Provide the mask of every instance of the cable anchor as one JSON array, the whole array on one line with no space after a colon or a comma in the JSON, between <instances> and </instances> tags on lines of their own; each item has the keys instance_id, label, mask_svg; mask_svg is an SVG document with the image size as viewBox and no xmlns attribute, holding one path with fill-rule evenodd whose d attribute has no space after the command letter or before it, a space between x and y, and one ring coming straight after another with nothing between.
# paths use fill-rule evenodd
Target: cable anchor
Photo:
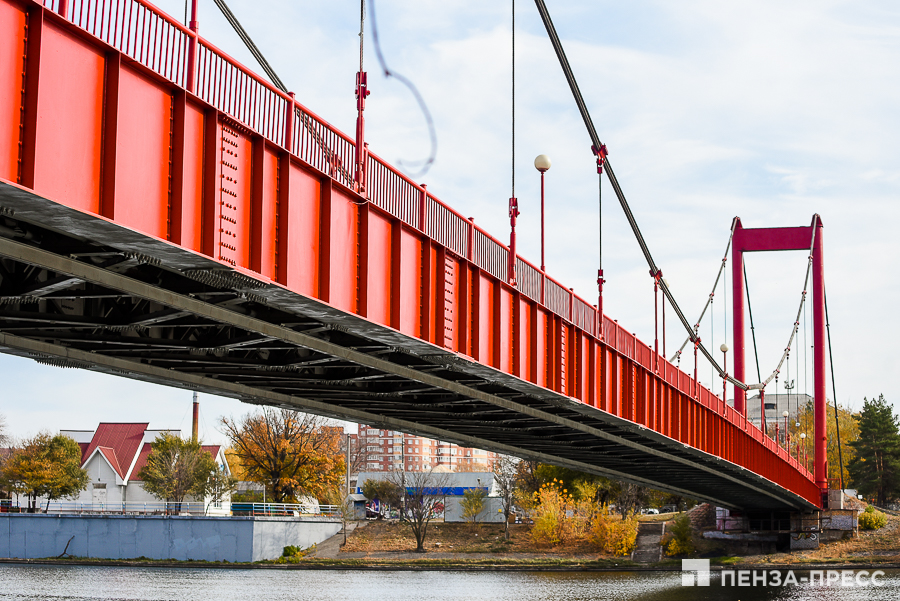
<instances>
[{"instance_id":1,"label":"cable anchor","mask_svg":"<svg viewBox=\"0 0 900 601\"><path fill-rule=\"evenodd\" d=\"M593 144L591 148L593 154L597 157L597 173L602 175L603 169L608 152L607 148L605 144L601 144L599 149Z\"/></svg>"}]
</instances>

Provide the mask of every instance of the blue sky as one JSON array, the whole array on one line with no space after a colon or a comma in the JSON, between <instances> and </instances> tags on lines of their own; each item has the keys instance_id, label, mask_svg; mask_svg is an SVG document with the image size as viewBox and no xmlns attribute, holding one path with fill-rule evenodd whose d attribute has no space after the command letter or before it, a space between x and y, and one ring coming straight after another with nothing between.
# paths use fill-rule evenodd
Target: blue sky
<instances>
[{"instance_id":1,"label":"blue sky","mask_svg":"<svg viewBox=\"0 0 900 601\"><path fill-rule=\"evenodd\" d=\"M547 0L597 129L648 243L689 320L695 320L710 289L724 251L732 218L740 215L746 228L808 225L816 212L825 224L826 273L838 400L859 409L863 397L883 393L896 403L890 382L900 363L889 342L900 337L894 310L900 291L891 265L900 247L894 229L900 215L900 115L900 8L893 2L775 1L612 2L607 0ZM438 157L430 173L420 178L434 194L502 239L508 239L507 200L510 195L510 2L377 1L380 35L388 64L417 84L434 117L438 139ZM547 175L547 265L549 273L589 300L596 296L597 242L597 183L590 143L532 2L517 0L516 191L520 203L519 253L539 263L539 177L531 161L544 152L554 161ZM358 64L359 2L229 0L231 8L299 101L344 131L353 132L355 120L354 79ZM28 435L42 428L91 428L99 421L150 421L154 427L188 427L190 393L77 371L44 367L22 359L0 357L0 375L8 388L0 407L14 435ZM612 191L605 183L602 209L606 312L648 342L653 340L653 283ZM787 342L800 298L807 263L803 251L750 256L747 263L763 377L773 369ZM379 74L367 27L365 59L371 93L367 106L367 138L373 151L392 162L426 156L429 142L422 118L405 87ZM262 72L209 0L201 0L200 34L256 71ZM250 409L234 401L204 397L205 438L216 439L215 418ZM706 321L700 334L717 349L731 321L720 289L713 308L714 332ZM812 369L791 360L791 376L800 391L812 389ZM158 1L169 14L183 16L183 1ZM669 319L669 352L684 336ZM711 383L709 366L700 365L700 380Z\"/></svg>"}]
</instances>

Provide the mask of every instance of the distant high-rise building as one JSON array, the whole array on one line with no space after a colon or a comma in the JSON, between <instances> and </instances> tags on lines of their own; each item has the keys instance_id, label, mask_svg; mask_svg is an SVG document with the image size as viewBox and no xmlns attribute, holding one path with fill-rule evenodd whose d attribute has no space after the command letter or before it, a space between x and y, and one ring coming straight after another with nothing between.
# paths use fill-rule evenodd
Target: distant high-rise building
<instances>
[{"instance_id":1,"label":"distant high-rise building","mask_svg":"<svg viewBox=\"0 0 900 601\"><path fill-rule=\"evenodd\" d=\"M431 469L445 469L449 471L489 471L498 457L498 453L472 448L462 447L455 444L430 439L397 431L381 429L360 424L356 444L361 458L359 462L359 471L423 471Z\"/></svg>"}]
</instances>

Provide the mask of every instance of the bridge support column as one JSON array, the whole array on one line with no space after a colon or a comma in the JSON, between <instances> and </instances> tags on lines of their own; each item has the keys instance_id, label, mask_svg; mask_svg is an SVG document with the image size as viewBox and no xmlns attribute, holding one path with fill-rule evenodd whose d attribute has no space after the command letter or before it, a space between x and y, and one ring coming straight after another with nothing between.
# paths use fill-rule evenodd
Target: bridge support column
<instances>
[{"instance_id":1,"label":"bridge support column","mask_svg":"<svg viewBox=\"0 0 900 601\"><path fill-rule=\"evenodd\" d=\"M815 229L812 259L812 289L814 348L813 352L814 356L814 450L815 454L814 479L820 490L827 492L828 488L827 473L827 409L825 363L825 301L823 243L823 227L820 219L816 218L813 225Z\"/></svg>"},{"instance_id":2,"label":"bridge support column","mask_svg":"<svg viewBox=\"0 0 900 601\"><path fill-rule=\"evenodd\" d=\"M804 292L812 303L814 347L813 353L814 369L814 481L823 494L827 494L828 485L827 470L827 409L826 388L824 283L823 226L820 216L814 215L809 227L743 229L740 219L736 218L732 243L734 370L736 379L745 383L744 291L743 254L747 252L794 250L811 251L812 269L812 289ZM735 410L746 416L746 392L735 385ZM764 425L764 402L761 411Z\"/></svg>"},{"instance_id":3,"label":"bridge support column","mask_svg":"<svg viewBox=\"0 0 900 601\"><path fill-rule=\"evenodd\" d=\"M733 242L732 250L733 316L733 367L736 380L745 382L745 355L744 290L743 251ZM734 389L734 409L741 415L746 416L746 391L735 384ZM737 237L738 228L742 228L738 217L735 229L735 237Z\"/></svg>"}]
</instances>

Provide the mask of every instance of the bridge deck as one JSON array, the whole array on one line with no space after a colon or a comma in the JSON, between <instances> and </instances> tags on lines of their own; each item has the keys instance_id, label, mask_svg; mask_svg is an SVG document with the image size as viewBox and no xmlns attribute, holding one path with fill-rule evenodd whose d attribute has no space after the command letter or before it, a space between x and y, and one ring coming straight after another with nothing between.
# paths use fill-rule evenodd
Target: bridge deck
<instances>
[{"instance_id":1,"label":"bridge deck","mask_svg":"<svg viewBox=\"0 0 900 601\"><path fill-rule=\"evenodd\" d=\"M118 0L116 11L145 11L157 29L115 34L116 12L96 31L70 7L78 28L37 2L0 1L0 61L0 146L0 342L4 352L241 398L249 402L288 406L573 467L714 501L724 507L813 509L821 500L805 469L739 414L570 291L517 257L519 287L506 284L506 247L371 154L367 199L350 189L351 140L181 26L137 0ZM197 93L186 92L185 49L194 38L201 48ZM122 16L122 28L144 22Z\"/></svg>"}]
</instances>

